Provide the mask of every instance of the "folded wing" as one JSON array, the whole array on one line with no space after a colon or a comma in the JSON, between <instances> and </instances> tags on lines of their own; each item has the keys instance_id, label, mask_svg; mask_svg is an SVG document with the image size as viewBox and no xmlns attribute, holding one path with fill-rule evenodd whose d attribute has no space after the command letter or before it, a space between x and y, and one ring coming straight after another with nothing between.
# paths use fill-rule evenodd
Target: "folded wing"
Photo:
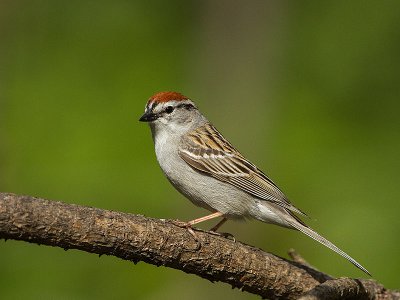
<instances>
[{"instance_id":1,"label":"folded wing","mask_svg":"<svg viewBox=\"0 0 400 300\"><path fill-rule=\"evenodd\" d=\"M181 141L179 153L183 160L195 169L205 173L217 179L228 183L260 199L272 202L291 211L304 215L307 215L295 207L294 207L276 185L260 170L254 165L243 157L211 124L207 123L184 137Z\"/></svg>"}]
</instances>

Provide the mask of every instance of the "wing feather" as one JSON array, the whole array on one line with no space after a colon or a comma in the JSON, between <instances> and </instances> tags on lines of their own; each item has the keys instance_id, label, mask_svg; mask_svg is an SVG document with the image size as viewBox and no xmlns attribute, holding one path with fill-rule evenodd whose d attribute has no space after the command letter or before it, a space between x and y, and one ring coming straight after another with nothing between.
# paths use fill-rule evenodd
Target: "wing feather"
<instances>
[{"instance_id":1,"label":"wing feather","mask_svg":"<svg viewBox=\"0 0 400 300\"><path fill-rule=\"evenodd\" d=\"M228 183L260 199L272 202L291 211L304 215L306 214L293 206L276 185L260 170L253 164L244 158L211 124L208 123L187 134L181 141L179 150L179 154L183 160L195 169L215 178Z\"/></svg>"}]
</instances>

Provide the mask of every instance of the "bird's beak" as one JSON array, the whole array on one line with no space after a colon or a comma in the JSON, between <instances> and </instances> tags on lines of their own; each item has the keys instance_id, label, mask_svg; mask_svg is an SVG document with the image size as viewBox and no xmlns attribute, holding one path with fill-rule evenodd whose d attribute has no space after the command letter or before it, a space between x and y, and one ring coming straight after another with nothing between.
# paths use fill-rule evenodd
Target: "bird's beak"
<instances>
[{"instance_id":1,"label":"bird's beak","mask_svg":"<svg viewBox=\"0 0 400 300\"><path fill-rule=\"evenodd\" d=\"M158 115L153 113L149 111L146 111L141 117L139 120L139 121L144 122L151 122L157 119L158 117Z\"/></svg>"}]
</instances>

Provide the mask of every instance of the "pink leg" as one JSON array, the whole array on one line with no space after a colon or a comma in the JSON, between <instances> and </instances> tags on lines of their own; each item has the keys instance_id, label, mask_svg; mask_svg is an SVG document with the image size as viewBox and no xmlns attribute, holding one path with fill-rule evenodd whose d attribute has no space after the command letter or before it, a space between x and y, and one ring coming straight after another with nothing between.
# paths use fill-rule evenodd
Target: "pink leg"
<instances>
[{"instance_id":1,"label":"pink leg","mask_svg":"<svg viewBox=\"0 0 400 300\"><path fill-rule=\"evenodd\" d=\"M223 214L219 212L218 212L211 214L200 218L189 221L188 224L191 226L207 220L208 220L222 216L223 216ZM218 222L217 226L219 224Z\"/></svg>"},{"instance_id":2,"label":"pink leg","mask_svg":"<svg viewBox=\"0 0 400 300\"><path fill-rule=\"evenodd\" d=\"M213 227L209 230L215 232L227 221L227 218L223 218L222 220Z\"/></svg>"}]
</instances>

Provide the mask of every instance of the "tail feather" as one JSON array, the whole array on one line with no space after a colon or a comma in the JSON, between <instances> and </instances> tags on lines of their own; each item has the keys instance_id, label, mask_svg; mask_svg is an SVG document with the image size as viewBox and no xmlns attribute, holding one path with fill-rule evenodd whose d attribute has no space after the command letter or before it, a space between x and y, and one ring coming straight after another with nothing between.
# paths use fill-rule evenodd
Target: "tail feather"
<instances>
[{"instance_id":1,"label":"tail feather","mask_svg":"<svg viewBox=\"0 0 400 300\"><path fill-rule=\"evenodd\" d=\"M359 263L354 259L325 238L321 236L310 228L299 223L295 221L293 221L289 223L296 229L310 237L320 243L337 253L348 260L349 261L355 266L370 276L372 276L367 269L366 269Z\"/></svg>"}]
</instances>

